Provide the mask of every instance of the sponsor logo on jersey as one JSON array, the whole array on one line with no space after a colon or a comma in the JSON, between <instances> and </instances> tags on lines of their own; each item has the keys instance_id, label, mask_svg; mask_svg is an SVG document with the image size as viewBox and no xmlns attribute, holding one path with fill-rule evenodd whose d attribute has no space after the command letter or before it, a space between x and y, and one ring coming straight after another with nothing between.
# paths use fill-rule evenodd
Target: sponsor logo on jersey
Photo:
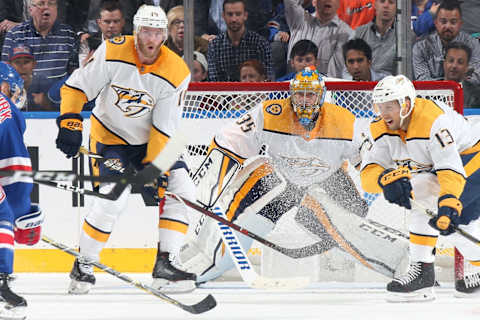
<instances>
[{"instance_id":1,"label":"sponsor logo on jersey","mask_svg":"<svg viewBox=\"0 0 480 320\"><path fill-rule=\"evenodd\" d=\"M415 161L411 159L406 159L402 160L394 160L398 168L399 167L407 167L412 173L431 172L433 168L433 164L423 164Z\"/></svg>"},{"instance_id":2,"label":"sponsor logo on jersey","mask_svg":"<svg viewBox=\"0 0 480 320\"><path fill-rule=\"evenodd\" d=\"M266 107L266 112L271 114L274 115L278 115L282 112L282 108L280 104L273 104Z\"/></svg>"},{"instance_id":3,"label":"sponsor logo on jersey","mask_svg":"<svg viewBox=\"0 0 480 320\"><path fill-rule=\"evenodd\" d=\"M123 44L124 43L126 38L124 37L126 36L116 36L118 37L114 37L109 40L111 43L119 45L119 44Z\"/></svg>"},{"instance_id":4,"label":"sponsor logo on jersey","mask_svg":"<svg viewBox=\"0 0 480 320\"><path fill-rule=\"evenodd\" d=\"M303 176L309 177L323 174L331 169L330 165L325 161L321 159L315 157L307 158L295 158L283 156L280 156L281 161L290 169Z\"/></svg>"},{"instance_id":5,"label":"sponsor logo on jersey","mask_svg":"<svg viewBox=\"0 0 480 320\"><path fill-rule=\"evenodd\" d=\"M141 117L148 113L153 109L154 101L152 96L146 92L130 88L125 88L114 85L111 85L112 89L114 90L117 95L117 100L114 104L122 111L126 117L135 118Z\"/></svg>"}]
</instances>

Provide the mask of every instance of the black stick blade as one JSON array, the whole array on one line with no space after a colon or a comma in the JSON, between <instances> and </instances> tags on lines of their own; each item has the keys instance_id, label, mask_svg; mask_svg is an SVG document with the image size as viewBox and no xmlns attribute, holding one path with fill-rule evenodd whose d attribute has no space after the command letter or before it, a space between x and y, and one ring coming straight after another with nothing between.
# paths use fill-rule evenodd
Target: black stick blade
<instances>
[{"instance_id":1,"label":"black stick blade","mask_svg":"<svg viewBox=\"0 0 480 320\"><path fill-rule=\"evenodd\" d=\"M217 303L214 297L210 294L209 295L199 302L193 305L181 305L180 307L184 310L193 314L200 314L210 310L214 308L217 304Z\"/></svg>"}]
</instances>

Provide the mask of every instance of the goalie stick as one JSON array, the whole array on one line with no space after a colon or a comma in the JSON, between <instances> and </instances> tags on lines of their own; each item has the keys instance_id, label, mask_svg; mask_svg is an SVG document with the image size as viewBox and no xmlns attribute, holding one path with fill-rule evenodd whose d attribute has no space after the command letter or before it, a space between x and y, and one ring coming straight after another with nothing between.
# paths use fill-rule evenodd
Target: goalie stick
<instances>
[{"instance_id":1,"label":"goalie stick","mask_svg":"<svg viewBox=\"0 0 480 320\"><path fill-rule=\"evenodd\" d=\"M480 246L480 240L469 233L465 231L461 228L457 226L453 226L454 230L462 236L472 242ZM421 205L416 201L412 199L410 199L411 203L419 210L424 212L424 213L432 218L436 217L437 215L436 213L429 209L424 207Z\"/></svg>"},{"instance_id":2,"label":"goalie stick","mask_svg":"<svg viewBox=\"0 0 480 320\"><path fill-rule=\"evenodd\" d=\"M191 305L187 305L180 302L139 281L135 280L124 274L96 261L91 261L92 265L114 276L119 279L128 283L173 305L193 314L198 314L203 313L212 309L216 306L216 301L212 295L210 294L196 304ZM69 247L46 236L42 236L41 240L56 248L61 250L77 258L81 258L86 259L80 253Z\"/></svg>"}]
</instances>

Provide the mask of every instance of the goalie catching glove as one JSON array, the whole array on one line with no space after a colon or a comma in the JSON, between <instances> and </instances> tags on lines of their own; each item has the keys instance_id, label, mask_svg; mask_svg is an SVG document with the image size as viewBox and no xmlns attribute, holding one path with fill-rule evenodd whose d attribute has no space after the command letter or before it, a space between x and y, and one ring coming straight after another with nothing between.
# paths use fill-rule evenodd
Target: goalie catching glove
<instances>
[{"instance_id":1,"label":"goalie catching glove","mask_svg":"<svg viewBox=\"0 0 480 320\"><path fill-rule=\"evenodd\" d=\"M411 176L410 170L405 167L401 167L396 169L386 169L379 177L378 182L382 189L383 189L383 193L386 200L391 203L396 204L407 209L411 209L410 197L412 199L412 186L410 182Z\"/></svg>"},{"instance_id":2,"label":"goalie catching glove","mask_svg":"<svg viewBox=\"0 0 480 320\"><path fill-rule=\"evenodd\" d=\"M80 114L72 113L67 113L60 116L56 119L57 125L59 128L58 137L57 135L56 144L57 148L66 154L67 158L70 158L76 155L79 151L82 142L83 118Z\"/></svg>"},{"instance_id":3,"label":"goalie catching glove","mask_svg":"<svg viewBox=\"0 0 480 320\"><path fill-rule=\"evenodd\" d=\"M40 241L41 235L41 226L44 220L44 214L37 205L32 205L29 213L16 219L15 221L14 236L15 241L20 244L30 245L34 245Z\"/></svg>"},{"instance_id":4,"label":"goalie catching glove","mask_svg":"<svg viewBox=\"0 0 480 320\"><path fill-rule=\"evenodd\" d=\"M439 230L441 235L446 236L454 233L459 222L460 217L462 209L462 205L460 201L454 196L449 194L440 197L438 203L438 212L437 216L429 220L429 225L438 230Z\"/></svg>"}]
</instances>

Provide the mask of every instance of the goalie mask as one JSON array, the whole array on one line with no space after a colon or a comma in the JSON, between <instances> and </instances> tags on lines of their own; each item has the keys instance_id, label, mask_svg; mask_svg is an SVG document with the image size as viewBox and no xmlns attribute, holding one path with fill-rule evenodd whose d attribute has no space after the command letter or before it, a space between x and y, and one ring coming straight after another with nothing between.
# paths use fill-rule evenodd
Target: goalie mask
<instances>
[{"instance_id":1,"label":"goalie mask","mask_svg":"<svg viewBox=\"0 0 480 320\"><path fill-rule=\"evenodd\" d=\"M18 109L22 109L25 104L27 97L26 92L24 89L24 81L14 68L10 65L4 62L0 62L0 83L2 92L9 97ZM6 89L4 82L9 85Z\"/></svg>"},{"instance_id":2,"label":"goalie mask","mask_svg":"<svg viewBox=\"0 0 480 320\"><path fill-rule=\"evenodd\" d=\"M398 75L396 76L387 76L377 83L373 91L373 102L374 110L377 115L380 115L380 110L381 104L392 101L398 101L400 108L400 125L402 125L404 120L410 115L414 107L416 95L416 92L412 82L408 78L403 75ZM410 109L407 108L406 98L409 98L410 102Z\"/></svg>"},{"instance_id":3,"label":"goalie mask","mask_svg":"<svg viewBox=\"0 0 480 320\"><path fill-rule=\"evenodd\" d=\"M321 75L317 72L313 66L310 66L299 72L295 76L290 82L291 103L300 123L305 127L312 127L319 115L320 109L324 102L326 92L324 80Z\"/></svg>"},{"instance_id":4,"label":"goalie mask","mask_svg":"<svg viewBox=\"0 0 480 320\"><path fill-rule=\"evenodd\" d=\"M167 37L168 25L168 20L165 13L162 8L158 6L146 5L142 5L137 11L133 19L134 33L135 46L138 47L138 33L141 31L142 27L148 27L160 29L163 35L163 39L162 45L166 41Z\"/></svg>"}]
</instances>

